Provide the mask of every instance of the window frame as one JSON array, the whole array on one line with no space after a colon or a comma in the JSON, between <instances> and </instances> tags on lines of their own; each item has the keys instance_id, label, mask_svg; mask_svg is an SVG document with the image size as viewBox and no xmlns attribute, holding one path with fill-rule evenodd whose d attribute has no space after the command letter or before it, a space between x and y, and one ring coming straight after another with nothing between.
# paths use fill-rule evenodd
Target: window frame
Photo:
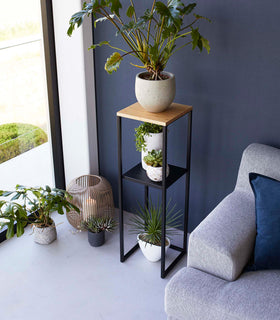
<instances>
[{"instance_id":1,"label":"window frame","mask_svg":"<svg viewBox=\"0 0 280 320\"><path fill-rule=\"evenodd\" d=\"M41 6L41 11L43 35L46 77L49 112L52 151L54 175L55 184L56 188L65 189L65 175L63 151L61 126L60 111L58 87L56 56L54 31L53 12L52 1L50 0L40 0ZM0 234L0 243L6 240L7 227L4 227ZM14 227L16 230L16 223Z\"/></svg>"}]
</instances>

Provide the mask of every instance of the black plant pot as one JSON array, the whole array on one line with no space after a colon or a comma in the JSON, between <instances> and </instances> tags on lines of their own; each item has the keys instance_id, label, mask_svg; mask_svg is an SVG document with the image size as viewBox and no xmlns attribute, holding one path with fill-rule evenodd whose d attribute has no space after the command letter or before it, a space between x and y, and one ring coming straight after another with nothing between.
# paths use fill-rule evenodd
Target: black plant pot
<instances>
[{"instance_id":1,"label":"black plant pot","mask_svg":"<svg viewBox=\"0 0 280 320\"><path fill-rule=\"evenodd\" d=\"M98 247L103 245L105 241L105 231L102 231L98 233L94 233L90 231L88 231L88 241L90 245L94 247Z\"/></svg>"}]
</instances>

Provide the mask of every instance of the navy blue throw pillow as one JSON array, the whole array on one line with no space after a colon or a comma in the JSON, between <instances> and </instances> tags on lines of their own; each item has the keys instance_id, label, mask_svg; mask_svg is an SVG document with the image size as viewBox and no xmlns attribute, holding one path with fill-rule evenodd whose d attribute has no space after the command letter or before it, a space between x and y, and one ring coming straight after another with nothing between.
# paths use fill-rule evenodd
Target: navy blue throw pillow
<instances>
[{"instance_id":1,"label":"navy blue throw pillow","mask_svg":"<svg viewBox=\"0 0 280 320\"><path fill-rule=\"evenodd\" d=\"M254 253L254 270L275 269L280 269L280 181L255 173L250 173L249 176L251 186L255 195L256 213L256 226L257 232Z\"/></svg>"}]
</instances>

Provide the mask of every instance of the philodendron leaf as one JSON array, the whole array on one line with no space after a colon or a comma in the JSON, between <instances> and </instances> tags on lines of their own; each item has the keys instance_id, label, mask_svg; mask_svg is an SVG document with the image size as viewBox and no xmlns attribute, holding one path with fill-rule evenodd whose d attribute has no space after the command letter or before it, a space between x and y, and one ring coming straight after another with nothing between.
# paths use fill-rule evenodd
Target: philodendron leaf
<instances>
[{"instance_id":1,"label":"philodendron leaf","mask_svg":"<svg viewBox=\"0 0 280 320\"><path fill-rule=\"evenodd\" d=\"M201 41L203 46L207 51L209 55L210 49L209 41L201 36Z\"/></svg>"},{"instance_id":2,"label":"philodendron leaf","mask_svg":"<svg viewBox=\"0 0 280 320\"><path fill-rule=\"evenodd\" d=\"M107 41L101 41L100 43L96 44L93 45L88 48L88 50L93 49L93 50L97 48L98 47L100 47L104 45L109 45L109 42Z\"/></svg>"},{"instance_id":3,"label":"philodendron leaf","mask_svg":"<svg viewBox=\"0 0 280 320\"><path fill-rule=\"evenodd\" d=\"M184 7L181 11L181 13L187 15L191 13L194 9L196 7L196 3L192 3L186 6L184 6Z\"/></svg>"},{"instance_id":4,"label":"philodendron leaf","mask_svg":"<svg viewBox=\"0 0 280 320\"><path fill-rule=\"evenodd\" d=\"M120 16L119 11L122 7L122 6L119 0L108 0L109 3L111 3L111 12L115 13L118 16Z\"/></svg>"},{"instance_id":5,"label":"philodendron leaf","mask_svg":"<svg viewBox=\"0 0 280 320\"><path fill-rule=\"evenodd\" d=\"M115 52L108 58L105 64L105 70L110 74L112 74L113 71L117 71L123 58L120 54L121 53Z\"/></svg>"},{"instance_id":6,"label":"philodendron leaf","mask_svg":"<svg viewBox=\"0 0 280 320\"><path fill-rule=\"evenodd\" d=\"M134 7L131 5L130 5L127 10L126 14L130 19L132 17L135 12Z\"/></svg>"}]
</instances>

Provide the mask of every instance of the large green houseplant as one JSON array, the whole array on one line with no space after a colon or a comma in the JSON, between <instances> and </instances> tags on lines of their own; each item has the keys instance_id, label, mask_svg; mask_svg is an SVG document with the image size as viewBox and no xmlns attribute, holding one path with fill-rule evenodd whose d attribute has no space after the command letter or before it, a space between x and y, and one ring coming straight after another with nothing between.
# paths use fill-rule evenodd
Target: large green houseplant
<instances>
[{"instance_id":1,"label":"large green houseplant","mask_svg":"<svg viewBox=\"0 0 280 320\"><path fill-rule=\"evenodd\" d=\"M64 214L64 209L68 212L71 210L75 210L79 213L79 209L68 201L72 198L66 191L56 188L44 187L28 187L17 185L14 191L6 191L0 190L0 197L8 197L8 200L0 200L0 228L7 226L6 238L8 239L13 237L16 231L17 237L20 237L24 232L24 227L29 223L33 225L34 237L35 242L46 244L50 243L56 239L56 230L54 221L51 217L51 213L56 211L60 214ZM16 223L16 230L14 232L15 226Z\"/></svg>"},{"instance_id":2,"label":"large green houseplant","mask_svg":"<svg viewBox=\"0 0 280 320\"><path fill-rule=\"evenodd\" d=\"M193 12L197 3L189 3L185 5L184 1L178 0L157 1L153 0L150 7L146 9L139 15L133 0L126 1L127 5L123 7L124 1L118 0L91 0L89 3L85 2L81 11L73 14L69 22L68 36L71 36L76 26L81 26L85 17L93 16L95 26L105 21L109 21L116 29L116 35L122 37L126 46L122 48L114 46L107 39L91 46L91 50L106 45L115 50L107 60L105 64L105 70L110 74L118 69L123 58L129 55L135 58L139 61L131 64L136 67L147 70L136 77L136 96L139 102L142 106L146 107L148 111L159 112L159 108L155 108L156 111L152 111L142 100L147 97L147 86L153 85L153 91L157 91L160 82L152 83L144 80L166 80L161 82L163 87L157 96L157 104L163 103L163 98L167 95L172 96L168 103L170 104L174 98L175 92L175 80L174 75L164 72L167 63L172 56L179 50L186 46L191 45L193 49L197 48L201 51L205 48L209 54L210 48L209 41L202 36L197 25L198 21L203 20L210 20Z\"/></svg>"}]
</instances>

